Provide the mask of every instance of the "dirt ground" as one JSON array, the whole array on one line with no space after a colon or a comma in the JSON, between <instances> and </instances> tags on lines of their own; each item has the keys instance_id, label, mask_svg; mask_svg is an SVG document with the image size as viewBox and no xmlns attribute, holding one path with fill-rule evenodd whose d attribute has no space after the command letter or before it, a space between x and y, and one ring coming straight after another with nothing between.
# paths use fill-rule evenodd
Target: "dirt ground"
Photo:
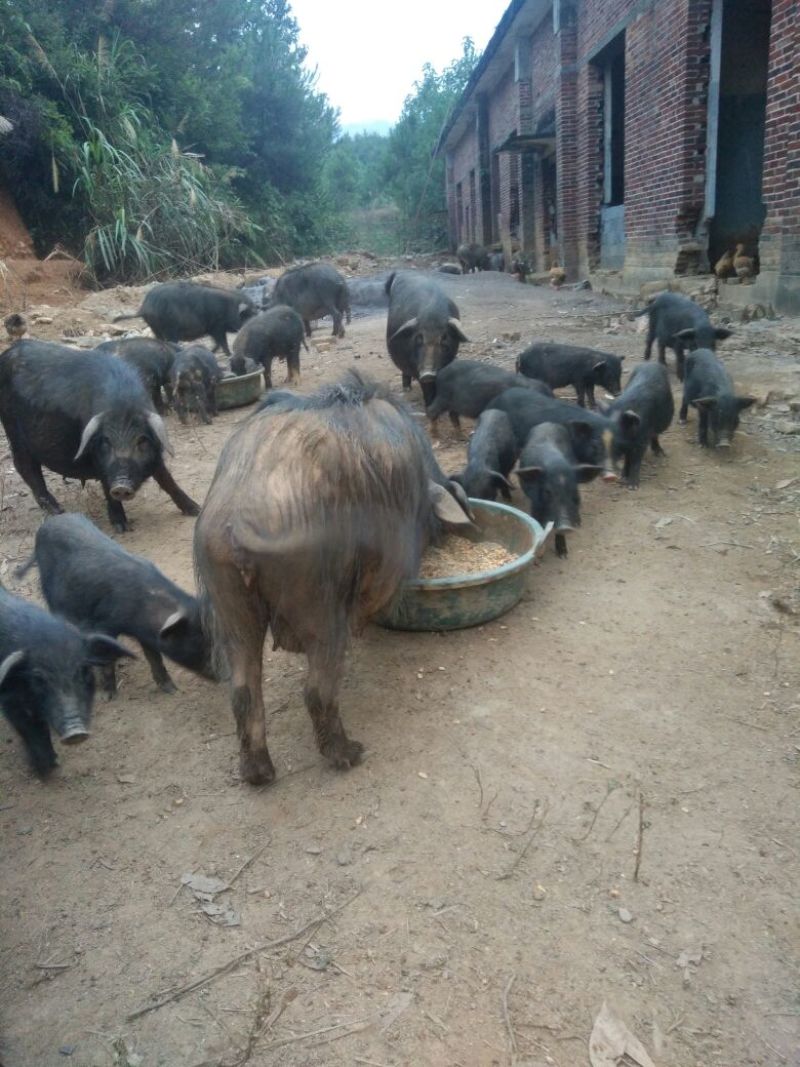
<instances>
[{"instance_id":1,"label":"dirt ground","mask_svg":"<svg viewBox=\"0 0 800 1067\"><path fill-rule=\"evenodd\" d=\"M746 415L732 452L705 453L695 444L696 423L665 434L666 460L646 459L639 493L592 483L584 493L583 522L563 562L550 550L533 572L523 602L507 616L474 631L413 635L373 629L353 646L341 701L346 727L369 749L365 764L343 775L319 758L302 700L303 659L266 651L264 677L276 784L256 790L237 780L237 748L227 691L170 666L181 692L171 697L156 691L143 658L124 666L118 700L98 699L91 741L62 753L62 768L44 785L31 776L6 722L0 723L0 830L3 840L0 976L0 1059L6 1067L197 1067L349 1065L460 1067L586 1065L593 1022L605 1001L644 1044L658 1067L777 1067L800 1064L798 861L800 467L793 404L800 395L800 322L764 320L741 326L721 350L739 384L767 403ZM549 292L495 274L441 279L460 305L470 342L461 355L508 364L537 335L588 343L639 360L644 343L618 303L592 292ZM192 523L150 482L127 508L135 527L123 543L190 587ZM385 354L383 312L354 319L343 342L328 342L329 323L320 324L302 366L305 391L353 364L399 389L399 376ZM0 495L1 579L13 590L38 599L38 578L14 579L13 568L28 555L41 515L3 449ZM178 484L202 500L222 443L244 412L224 413L212 427L170 425ZM47 478L66 508L84 511L108 532L101 491ZM222 916L208 916L180 878L193 871L232 885L215 897ZM124 302L118 294L95 294L76 318L100 324ZM442 465L455 471L465 454L443 421ZM67 306L38 335L58 337L77 314Z\"/></svg>"}]
</instances>

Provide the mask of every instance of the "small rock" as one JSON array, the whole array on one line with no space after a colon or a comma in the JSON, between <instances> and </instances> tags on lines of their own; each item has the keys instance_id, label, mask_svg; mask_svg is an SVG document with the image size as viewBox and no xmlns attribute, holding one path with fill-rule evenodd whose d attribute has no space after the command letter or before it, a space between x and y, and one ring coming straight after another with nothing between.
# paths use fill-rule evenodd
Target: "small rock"
<instances>
[{"instance_id":1,"label":"small rock","mask_svg":"<svg viewBox=\"0 0 800 1067\"><path fill-rule=\"evenodd\" d=\"M353 854L348 850L343 848L336 856L336 863L340 866L350 866L353 862Z\"/></svg>"},{"instance_id":2,"label":"small rock","mask_svg":"<svg viewBox=\"0 0 800 1067\"><path fill-rule=\"evenodd\" d=\"M48 325L53 323L53 317L47 316L38 315L34 314L31 320L40 325Z\"/></svg>"},{"instance_id":3,"label":"small rock","mask_svg":"<svg viewBox=\"0 0 800 1067\"><path fill-rule=\"evenodd\" d=\"M134 775L126 774L117 775L117 781L121 784L133 784L136 782L136 778Z\"/></svg>"},{"instance_id":4,"label":"small rock","mask_svg":"<svg viewBox=\"0 0 800 1067\"><path fill-rule=\"evenodd\" d=\"M511 342L516 342L521 339L521 335L520 331L504 331L501 336L503 340Z\"/></svg>"},{"instance_id":5,"label":"small rock","mask_svg":"<svg viewBox=\"0 0 800 1067\"><path fill-rule=\"evenodd\" d=\"M59 1047L59 1053L63 1056L72 1056L77 1046L73 1045L66 1044Z\"/></svg>"},{"instance_id":6,"label":"small rock","mask_svg":"<svg viewBox=\"0 0 800 1067\"><path fill-rule=\"evenodd\" d=\"M798 479L796 477L792 477L778 482L775 486L775 490L783 490L788 488L797 482Z\"/></svg>"},{"instance_id":7,"label":"small rock","mask_svg":"<svg viewBox=\"0 0 800 1067\"><path fill-rule=\"evenodd\" d=\"M634 917L630 911L623 907L618 908L618 917L623 923L628 924L632 922Z\"/></svg>"},{"instance_id":8,"label":"small rock","mask_svg":"<svg viewBox=\"0 0 800 1067\"><path fill-rule=\"evenodd\" d=\"M774 427L776 431L785 435L800 435L800 421L795 421L786 419L775 421Z\"/></svg>"},{"instance_id":9,"label":"small rock","mask_svg":"<svg viewBox=\"0 0 800 1067\"><path fill-rule=\"evenodd\" d=\"M33 830L33 825L24 825L17 828L16 833L19 836L26 836L31 834Z\"/></svg>"},{"instance_id":10,"label":"small rock","mask_svg":"<svg viewBox=\"0 0 800 1067\"><path fill-rule=\"evenodd\" d=\"M539 902L544 900L546 896L546 891L544 887L540 884L536 884L533 890L532 895L534 900Z\"/></svg>"},{"instance_id":11,"label":"small rock","mask_svg":"<svg viewBox=\"0 0 800 1067\"><path fill-rule=\"evenodd\" d=\"M323 851L321 847L316 845L310 845L305 848L305 853L312 855L320 855Z\"/></svg>"}]
</instances>

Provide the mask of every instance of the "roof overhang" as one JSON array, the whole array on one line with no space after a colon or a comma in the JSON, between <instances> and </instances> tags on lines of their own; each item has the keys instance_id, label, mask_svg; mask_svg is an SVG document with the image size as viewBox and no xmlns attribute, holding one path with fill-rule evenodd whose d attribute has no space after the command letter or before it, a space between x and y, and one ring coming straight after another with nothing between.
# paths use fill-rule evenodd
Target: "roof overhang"
<instances>
[{"instance_id":1,"label":"roof overhang","mask_svg":"<svg viewBox=\"0 0 800 1067\"><path fill-rule=\"evenodd\" d=\"M554 151L556 146L556 140L555 135L518 135L515 130L505 141L494 149L494 153L505 152L511 152L522 153L536 151L543 153Z\"/></svg>"},{"instance_id":2,"label":"roof overhang","mask_svg":"<svg viewBox=\"0 0 800 1067\"><path fill-rule=\"evenodd\" d=\"M437 143L434 154L452 149L475 122L476 110L476 97L480 94L489 94L507 74L510 67L514 65L516 44L520 38L530 38L552 8L553 0L512 0L498 24L471 77Z\"/></svg>"}]
</instances>

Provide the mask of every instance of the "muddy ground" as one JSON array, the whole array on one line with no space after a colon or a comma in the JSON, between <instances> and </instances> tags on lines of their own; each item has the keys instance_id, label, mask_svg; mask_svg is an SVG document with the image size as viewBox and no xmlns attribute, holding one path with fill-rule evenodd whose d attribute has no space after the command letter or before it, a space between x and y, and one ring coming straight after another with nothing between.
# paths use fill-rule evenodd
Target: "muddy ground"
<instances>
[{"instance_id":1,"label":"muddy ground","mask_svg":"<svg viewBox=\"0 0 800 1067\"><path fill-rule=\"evenodd\" d=\"M99 699L91 742L63 752L61 769L44 785L31 776L7 724L0 722L0 831L3 839L0 983L0 1059L6 1067L150 1067L350 1065L586 1065L593 1021L605 1000L644 1044L659 1067L800 1065L798 859L800 464L792 401L800 397L800 323L762 320L738 329L723 351L734 376L767 404L748 414L731 453L705 453L694 443L695 424L665 434L666 460L646 459L640 492L592 484L584 493L583 524L563 562L550 551L532 573L523 603L504 618L478 629L447 634L402 634L373 629L352 648L341 703L347 728L369 749L365 764L343 775L328 769L317 753L302 699L303 659L267 650L263 672L277 782L264 790L241 784L227 692L171 666L179 694L157 692L142 658L124 667L118 700ZM498 275L442 279L459 303L471 342L461 354L509 364L526 341L541 335L593 344L639 360L644 341L616 303L596 293L540 290ZM135 527L124 546L150 557L173 579L190 586L192 523L150 482L127 508ZM400 389L399 377L385 354L383 313L354 319L343 342L328 342L329 324L320 324L302 368L305 391L353 364ZM2 462L2 580L24 596L39 597L36 573L19 582L12 568L28 555L41 515L4 452ZM244 412L225 413L211 427L168 424L177 455L171 465L180 486L202 500L222 443ZM35 332L54 338L137 302L137 293L91 295L82 309L54 308ZM189 871L233 883L215 898L240 924L216 925L180 880ZM84 511L108 532L102 494L50 476L50 485L67 508ZM465 451L443 424L442 464L457 470ZM186 987L220 969L216 978L190 992Z\"/></svg>"}]
</instances>

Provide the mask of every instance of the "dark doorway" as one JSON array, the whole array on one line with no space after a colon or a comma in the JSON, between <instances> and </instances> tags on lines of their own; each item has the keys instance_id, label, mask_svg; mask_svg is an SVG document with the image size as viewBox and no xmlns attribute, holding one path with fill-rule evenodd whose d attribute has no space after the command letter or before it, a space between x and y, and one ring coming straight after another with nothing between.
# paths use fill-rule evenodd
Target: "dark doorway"
<instances>
[{"instance_id":1,"label":"dark doorway","mask_svg":"<svg viewBox=\"0 0 800 1067\"><path fill-rule=\"evenodd\" d=\"M493 152L491 159L491 176L492 232L494 241L499 241L501 237L500 232L498 218L500 211L501 198L500 195L500 160L498 152Z\"/></svg>"},{"instance_id":2,"label":"dark doorway","mask_svg":"<svg viewBox=\"0 0 800 1067\"><path fill-rule=\"evenodd\" d=\"M743 244L748 255L757 256L759 238L765 215L765 208L762 199L762 184L771 11L771 0L714 0L712 23L712 73L718 71L718 100L715 173L709 168L709 181L713 180L714 198L709 211L709 259L712 266L726 250L735 250L737 244ZM709 141L715 137L712 120L709 125ZM713 120L713 98L709 107L709 117Z\"/></svg>"},{"instance_id":3,"label":"dark doorway","mask_svg":"<svg viewBox=\"0 0 800 1067\"><path fill-rule=\"evenodd\" d=\"M595 60L603 84L603 193L600 222L601 266L606 269L620 269L624 266L625 248L625 219L624 214L625 178L625 36L624 31L611 41Z\"/></svg>"}]
</instances>

